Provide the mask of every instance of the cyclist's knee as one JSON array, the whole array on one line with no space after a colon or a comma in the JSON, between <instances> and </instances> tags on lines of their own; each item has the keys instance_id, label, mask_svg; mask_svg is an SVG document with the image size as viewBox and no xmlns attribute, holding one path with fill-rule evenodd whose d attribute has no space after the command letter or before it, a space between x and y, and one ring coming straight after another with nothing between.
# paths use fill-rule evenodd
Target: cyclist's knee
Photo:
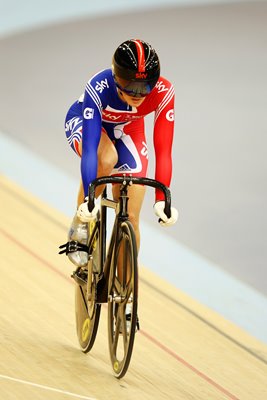
<instances>
[{"instance_id":1,"label":"cyclist's knee","mask_svg":"<svg viewBox=\"0 0 267 400\"><path fill-rule=\"evenodd\" d=\"M118 159L118 155L115 147L108 137L104 134L102 134L102 135L98 150L98 166L100 175L103 172L110 173L114 167L117 163Z\"/></svg>"},{"instance_id":2,"label":"cyclist's knee","mask_svg":"<svg viewBox=\"0 0 267 400\"><path fill-rule=\"evenodd\" d=\"M136 215L136 213L129 211L129 219L132 224L135 231L139 229L139 215Z\"/></svg>"},{"instance_id":3,"label":"cyclist's knee","mask_svg":"<svg viewBox=\"0 0 267 400\"><path fill-rule=\"evenodd\" d=\"M103 154L99 155L98 161L98 165L99 171L110 171L110 173L116 164L118 159L118 158L115 148L114 151L115 152L109 151L107 155Z\"/></svg>"}]
</instances>

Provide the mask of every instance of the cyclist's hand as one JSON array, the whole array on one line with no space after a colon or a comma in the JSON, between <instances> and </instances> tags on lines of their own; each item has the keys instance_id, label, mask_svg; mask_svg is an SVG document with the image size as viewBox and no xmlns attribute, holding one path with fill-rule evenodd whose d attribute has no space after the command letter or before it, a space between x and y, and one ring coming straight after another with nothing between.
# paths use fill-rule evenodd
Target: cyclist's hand
<instances>
[{"instance_id":1,"label":"cyclist's hand","mask_svg":"<svg viewBox=\"0 0 267 400\"><path fill-rule=\"evenodd\" d=\"M91 212L89 212L88 207L88 197L86 197L85 200L85 202L81 204L78 208L77 213L78 218L83 222L88 222L96 218L98 212L100 207L96 204L94 208Z\"/></svg>"},{"instance_id":2,"label":"cyclist's hand","mask_svg":"<svg viewBox=\"0 0 267 400\"><path fill-rule=\"evenodd\" d=\"M165 201L159 201L154 204L154 211L156 215L160 218L160 222L161 226L167 227L172 225L175 224L178 218L178 211L173 207L171 207L171 216L169 219L167 216L164 212L165 205Z\"/></svg>"}]
</instances>

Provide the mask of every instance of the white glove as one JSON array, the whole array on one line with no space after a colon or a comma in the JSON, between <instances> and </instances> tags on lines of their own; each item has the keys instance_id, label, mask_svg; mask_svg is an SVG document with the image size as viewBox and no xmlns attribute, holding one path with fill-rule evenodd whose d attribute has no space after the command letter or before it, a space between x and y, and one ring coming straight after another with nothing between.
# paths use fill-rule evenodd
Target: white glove
<instances>
[{"instance_id":1,"label":"white glove","mask_svg":"<svg viewBox=\"0 0 267 400\"><path fill-rule=\"evenodd\" d=\"M77 217L83 222L88 222L93 220L96 219L98 213L100 208L98 204L95 204L95 206L91 212L89 212L88 207L88 197L86 197L85 200L85 202L80 205L77 210Z\"/></svg>"},{"instance_id":2,"label":"white glove","mask_svg":"<svg viewBox=\"0 0 267 400\"><path fill-rule=\"evenodd\" d=\"M175 224L178 218L178 211L173 207L171 207L171 216L169 219L167 216L164 212L165 205L165 201L159 201L154 204L154 210L155 214L162 220L160 222L161 226L167 227L172 225Z\"/></svg>"}]
</instances>

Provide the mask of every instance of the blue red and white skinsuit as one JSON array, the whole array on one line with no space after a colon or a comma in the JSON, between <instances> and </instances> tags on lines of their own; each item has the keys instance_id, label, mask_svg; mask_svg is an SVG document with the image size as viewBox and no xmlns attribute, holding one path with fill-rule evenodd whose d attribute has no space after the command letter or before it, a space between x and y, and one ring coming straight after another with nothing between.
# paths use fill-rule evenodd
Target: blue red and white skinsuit
<instances>
[{"instance_id":1,"label":"blue red and white skinsuit","mask_svg":"<svg viewBox=\"0 0 267 400\"><path fill-rule=\"evenodd\" d=\"M118 175L125 173L135 176L147 176L148 154L144 126L144 117L155 111L154 122L154 134L153 138L155 153L155 178L166 185L170 185L172 170L172 147L174 127L174 89L171 83L161 76L155 87L145 98L142 104L136 108L128 105L120 99L111 69L107 69L98 73L89 80L86 86L84 94L71 106L66 116L65 129L68 141L75 152L79 155L79 143L82 139L81 171L84 190L85 195L87 193L89 184L97 175L97 150L101 134L106 134L114 144L118 154L118 161L112 173ZM160 191L156 191L156 200L163 200L163 195Z\"/></svg>"}]
</instances>

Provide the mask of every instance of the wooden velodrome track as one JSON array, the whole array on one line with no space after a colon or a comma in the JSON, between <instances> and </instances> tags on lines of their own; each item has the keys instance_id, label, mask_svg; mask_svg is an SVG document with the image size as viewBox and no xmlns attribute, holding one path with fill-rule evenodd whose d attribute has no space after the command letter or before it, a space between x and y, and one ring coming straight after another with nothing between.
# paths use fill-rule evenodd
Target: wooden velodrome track
<instances>
[{"instance_id":1,"label":"wooden velodrome track","mask_svg":"<svg viewBox=\"0 0 267 400\"><path fill-rule=\"evenodd\" d=\"M68 219L1 176L0 183L1 284L0 325L1 333L0 356L0 400L24 399L33 400L88 399L108 400L119 399L151 399L208 400L223 399L262 400L267 399L267 347L218 315L204 307L142 267L140 273L139 315L141 324L141 331L137 333L131 365L124 379L118 380L113 376L109 361L107 337L106 307L102 307L100 327L94 348L87 356L79 350L74 323L74 283L70 277L72 267L67 258L58 255L58 245L64 242L69 223Z\"/></svg>"}]
</instances>

